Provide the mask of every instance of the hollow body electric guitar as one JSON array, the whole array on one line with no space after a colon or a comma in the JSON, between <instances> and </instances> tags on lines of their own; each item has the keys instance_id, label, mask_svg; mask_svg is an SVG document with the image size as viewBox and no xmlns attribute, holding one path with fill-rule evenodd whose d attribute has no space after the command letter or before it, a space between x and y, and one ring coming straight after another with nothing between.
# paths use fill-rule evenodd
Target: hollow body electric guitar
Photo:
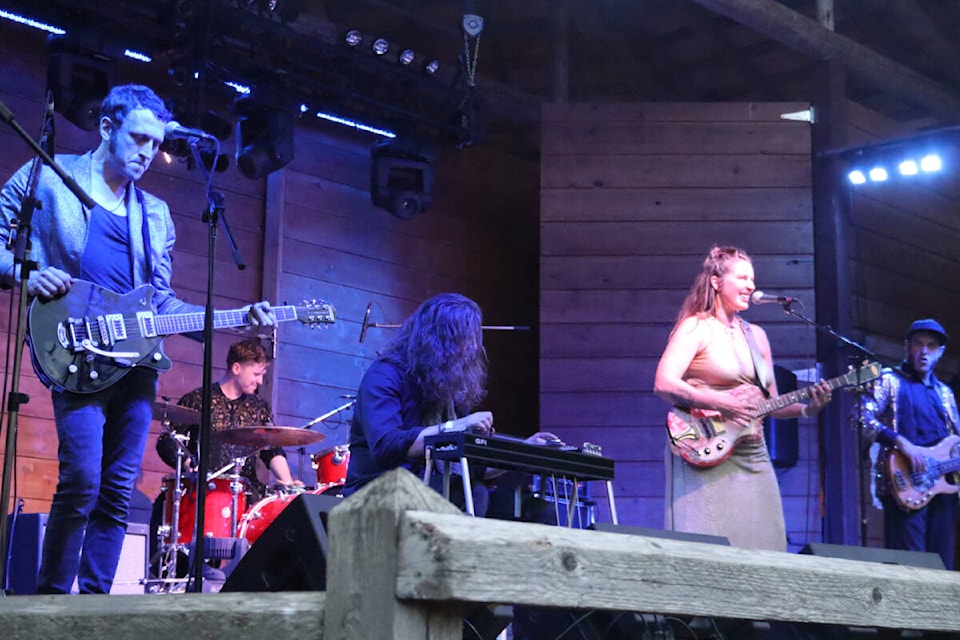
<instances>
[{"instance_id":1,"label":"hollow body electric guitar","mask_svg":"<svg viewBox=\"0 0 960 640\"><path fill-rule=\"evenodd\" d=\"M760 437L763 417L779 409L811 397L811 386L767 399L762 399L762 392L756 385L744 384L732 391L740 397L757 401L757 411L753 419L747 424L722 419L717 411L697 409L687 410L675 407L667 415L667 427L671 451L689 464L699 467L710 467L718 465L731 455L738 441L750 437ZM881 367L878 363L871 362L844 375L825 381L831 390L864 383L879 378Z\"/></svg>"},{"instance_id":2,"label":"hollow body electric guitar","mask_svg":"<svg viewBox=\"0 0 960 640\"><path fill-rule=\"evenodd\" d=\"M35 300L30 306L28 320L28 338L33 365L41 381L52 390L79 393L95 393L113 385L136 366L145 366L161 371L169 370L171 362L162 351L163 336L203 331L205 312L158 315L153 306L154 287L143 285L125 294L118 294L87 281L77 280L66 295L47 301ZM298 320L309 325L334 323L336 317L333 306L324 302L311 302L298 306L271 307L278 321ZM249 324L248 309L214 310L214 329L245 326Z\"/></svg>"},{"instance_id":3,"label":"hollow body electric guitar","mask_svg":"<svg viewBox=\"0 0 960 640\"><path fill-rule=\"evenodd\" d=\"M910 460L899 449L890 450L886 461L891 493L900 507L905 511L918 510L927 505L932 498L941 493L958 493L959 486L948 481L948 475L954 472L960 471L960 436L950 435L936 445L929 447L921 447L926 464L924 472L913 472Z\"/></svg>"}]
</instances>

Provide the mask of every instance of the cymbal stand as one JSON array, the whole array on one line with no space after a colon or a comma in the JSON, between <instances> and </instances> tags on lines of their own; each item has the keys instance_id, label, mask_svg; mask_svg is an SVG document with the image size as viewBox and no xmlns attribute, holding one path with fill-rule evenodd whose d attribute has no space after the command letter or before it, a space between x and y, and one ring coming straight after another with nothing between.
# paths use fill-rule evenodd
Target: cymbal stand
<instances>
[{"instance_id":1,"label":"cymbal stand","mask_svg":"<svg viewBox=\"0 0 960 640\"><path fill-rule=\"evenodd\" d=\"M169 430L170 435L177 446L176 455L176 463L172 493L171 520L168 530L166 524L157 532L159 543L163 543L164 536L168 534L170 542L160 546L158 572L158 577L161 582L161 589L167 591L169 586L178 582L186 582L186 578L180 580L177 575L177 567L178 555L181 549L186 549L186 545L180 545L180 511L182 496L183 462L191 457L186 444L189 439L189 435ZM164 429L170 429L169 421L164 421Z\"/></svg>"},{"instance_id":2,"label":"cymbal stand","mask_svg":"<svg viewBox=\"0 0 960 640\"><path fill-rule=\"evenodd\" d=\"M231 537L236 539L239 525L239 517L238 513L239 503L239 495L243 490L242 477L241 473L246 461L246 457L236 457L233 462L234 472L230 475L231 503Z\"/></svg>"}]
</instances>

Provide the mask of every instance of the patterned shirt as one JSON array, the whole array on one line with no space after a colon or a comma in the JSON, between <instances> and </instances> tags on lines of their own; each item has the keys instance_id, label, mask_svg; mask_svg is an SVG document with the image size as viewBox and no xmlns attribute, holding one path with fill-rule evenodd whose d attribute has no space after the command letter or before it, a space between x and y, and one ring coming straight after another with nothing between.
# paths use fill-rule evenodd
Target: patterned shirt
<instances>
[{"instance_id":1,"label":"patterned shirt","mask_svg":"<svg viewBox=\"0 0 960 640\"><path fill-rule=\"evenodd\" d=\"M255 500L264 494L264 486L257 478L254 454L257 450L252 447L225 443L218 438L218 433L234 428L273 425L273 415L269 403L257 395L245 394L234 400L229 399L222 391L219 385L215 383L212 388L211 399L211 411L212 447L210 453L208 470L213 473L234 462L235 458L246 458L241 474L250 484L251 494ZM157 450L164 462L172 467L176 465L175 448L168 433L163 433L157 441ZM202 387L183 395L177 404L202 411ZM190 434L189 450L196 456L199 425L190 425L184 429L177 425L178 430ZM287 457L282 447L259 450L260 458L268 468L271 460L278 455Z\"/></svg>"}]
</instances>

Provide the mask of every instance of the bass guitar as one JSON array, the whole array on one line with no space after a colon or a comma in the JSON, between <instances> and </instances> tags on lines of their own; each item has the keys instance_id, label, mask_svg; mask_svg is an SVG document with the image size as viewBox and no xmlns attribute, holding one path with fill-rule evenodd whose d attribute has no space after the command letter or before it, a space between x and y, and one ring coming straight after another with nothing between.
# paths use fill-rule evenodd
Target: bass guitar
<instances>
[{"instance_id":1,"label":"bass guitar","mask_svg":"<svg viewBox=\"0 0 960 640\"><path fill-rule=\"evenodd\" d=\"M959 486L948 482L947 474L960 471L960 436L950 435L936 445L929 447L921 447L926 464L924 472L913 472L910 459L899 450L895 449L889 451L886 461L891 493L898 505L905 511L919 510L928 504L931 499L941 493L958 493Z\"/></svg>"},{"instance_id":2,"label":"bass guitar","mask_svg":"<svg viewBox=\"0 0 960 640\"><path fill-rule=\"evenodd\" d=\"M45 301L33 300L28 313L28 340L32 361L37 375L49 389L85 394L98 392L114 384L136 366L145 366L165 372L172 364L162 350L162 337L169 335L203 331L205 312L158 315L153 305L154 287L143 285L125 294L118 294L90 282L77 280L65 296ZM336 318L334 307L326 302L311 302L298 306L271 307L278 321L298 320L309 325L334 323ZM219 329L249 325L248 309L214 310L213 327Z\"/></svg>"},{"instance_id":3,"label":"bass guitar","mask_svg":"<svg viewBox=\"0 0 960 640\"><path fill-rule=\"evenodd\" d=\"M673 407L666 416L670 450L689 464L699 467L710 467L718 465L731 455L738 441L750 437L760 437L763 417L784 407L811 398L811 386L763 400L761 390L753 384L744 384L732 390L742 399L757 401L757 411L748 424L722 419L719 412L694 408L690 410ZM841 376L825 381L831 390L868 382L880 377L881 365L872 361Z\"/></svg>"}]
</instances>

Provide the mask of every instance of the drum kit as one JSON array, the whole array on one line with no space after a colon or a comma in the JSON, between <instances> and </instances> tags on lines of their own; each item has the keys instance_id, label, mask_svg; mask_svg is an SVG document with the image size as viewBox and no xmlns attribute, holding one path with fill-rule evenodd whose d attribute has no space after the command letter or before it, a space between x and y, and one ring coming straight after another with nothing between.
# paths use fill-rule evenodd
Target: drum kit
<instances>
[{"instance_id":1,"label":"drum kit","mask_svg":"<svg viewBox=\"0 0 960 640\"><path fill-rule=\"evenodd\" d=\"M338 494L345 482L349 458L349 445L339 445L311 455L312 466L317 472L317 485L313 490L296 487L268 488L268 495L247 510L248 480L239 474L247 457L237 458L223 468L209 474L206 486L203 539L241 539L252 545L285 508L301 493ZM171 591L186 583L187 579L177 575L180 554L190 555L194 541L198 490L196 473L184 472L184 461L192 457L187 446L187 436L174 430L168 430L177 446L176 472L163 478L164 509L161 525L153 534L157 536L158 550L152 562L157 562L157 579L160 591ZM248 447L252 450L251 455L260 449L280 447L301 447L321 442L326 436L308 429L315 421L304 427L290 427L269 425L242 427L217 432L221 442ZM167 430L170 423L195 424L199 421L199 411L176 405L156 403L153 418L160 420Z\"/></svg>"}]
</instances>

